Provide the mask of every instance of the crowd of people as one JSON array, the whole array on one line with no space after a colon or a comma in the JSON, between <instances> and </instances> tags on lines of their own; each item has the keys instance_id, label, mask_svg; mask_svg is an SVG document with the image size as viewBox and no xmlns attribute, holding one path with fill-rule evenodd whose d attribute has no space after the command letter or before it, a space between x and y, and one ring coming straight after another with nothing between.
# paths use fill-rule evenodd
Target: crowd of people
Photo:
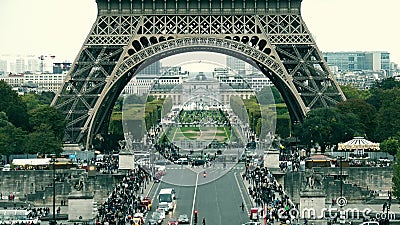
<instances>
[{"instance_id":1,"label":"crowd of people","mask_svg":"<svg viewBox=\"0 0 400 225\"><path fill-rule=\"evenodd\" d=\"M117 155L110 154L106 155L101 155L103 156L95 159L93 158L90 163L91 165L95 164L97 172L99 172L105 174L113 174L118 172L119 162L119 158Z\"/></svg>"},{"instance_id":2,"label":"crowd of people","mask_svg":"<svg viewBox=\"0 0 400 225\"><path fill-rule=\"evenodd\" d=\"M306 157L304 156L300 156L298 152L297 151L290 154L280 154L280 161L279 168L280 168L282 172L293 171L298 171L300 170L301 162L303 162L303 164Z\"/></svg>"},{"instance_id":3,"label":"crowd of people","mask_svg":"<svg viewBox=\"0 0 400 225\"><path fill-rule=\"evenodd\" d=\"M122 180L115 188L103 204L99 207L98 212L96 216L96 224L113 224L124 225L130 223L135 213L146 213L148 209L147 206L141 204L141 200L143 199L143 190L149 182L151 178L147 172L140 168L130 171L124 176Z\"/></svg>"},{"instance_id":4,"label":"crowd of people","mask_svg":"<svg viewBox=\"0 0 400 225\"><path fill-rule=\"evenodd\" d=\"M272 224L276 221L281 221L287 223L295 223L297 218L293 217L290 212L295 206L290 200L288 196L284 191L282 185L278 184L278 183L272 174L267 168L263 167L257 167L251 171L247 166L245 171L242 175L243 179L246 179L249 184L248 190L249 194L253 201L256 207L264 208L265 212L263 215L265 218L267 224Z\"/></svg>"}]
</instances>

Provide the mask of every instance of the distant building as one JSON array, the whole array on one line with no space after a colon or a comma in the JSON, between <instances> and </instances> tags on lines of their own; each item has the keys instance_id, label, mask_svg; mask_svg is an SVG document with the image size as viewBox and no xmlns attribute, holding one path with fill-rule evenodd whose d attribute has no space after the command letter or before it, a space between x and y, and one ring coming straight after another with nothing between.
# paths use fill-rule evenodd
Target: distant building
<instances>
[{"instance_id":1,"label":"distant building","mask_svg":"<svg viewBox=\"0 0 400 225\"><path fill-rule=\"evenodd\" d=\"M202 105L209 107L228 105L230 104L230 98L233 96L238 96L244 99L249 99L250 97L255 95L255 93L244 80L236 75L232 74L231 75L234 79L239 78L237 82L225 83L221 81L222 77L216 77L214 73L208 74L200 72L193 76L187 76L180 80L181 84L178 85L165 83L161 85L155 84L149 94L157 99L171 98L173 105L184 105L188 107L193 107Z\"/></svg>"},{"instance_id":2,"label":"distant building","mask_svg":"<svg viewBox=\"0 0 400 225\"><path fill-rule=\"evenodd\" d=\"M245 62L242 60L231 56L227 56L226 61L226 66L231 70L235 71L238 75L243 76L246 74L246 69Z\"/></svg>"},{"instance_id":3,"label":"distant building","mask_svg":"<svg viewBox=\"0 0 400 225\"><path fill-rule=\"evenodd\" d=\"M65 73L63 74L11 74L0 76L0 80L3 80L20 93L34 92L39 93L37 92L48 91L56 93L63 83L66 75Z\"/></svg>"},{"instance_id":4,"label":"distant building","mask_svg":"<svg viewBox=\"0 0 400 225\"><path fill-rule=\"evenodd\" d=\"M274 86L270 79L263 74L258 71L257 73L253 73L246 76L245 79L247 82L255 92L258 92L267 86Z\"/></svg>"},{"instance_id":5,"label":"distant building","mask_svg":"<svg viewBox=\"0 0 400 225\"><path fill-rule=\"evenodd\" d=\"M386 77L392 76L392 71L390 65L391 65L390 58L390 53L383 51L375 51L371 52L365 51L357 51L353 52L324 52L323 55L325 60L330 67L337 67L339 72L356 71L385 71Z\"/></svg>"},{"instance_id":6,"label":"distant building","mask_svg":"<svg viewBox=\"0 0 400 225\"><path fill-rule=\"evenodd\" d=\"M17 74L22 73L26 71L25 64L25 60L22 58L17 58L15 62L15 70L17 71L15 71Z\"/></svg>"},{"instance_id":7,"label":"distant building","mask_svg":"<svg viewBox=\"0 0 400 225\"><path fill-rule=\"evenodd\" d=\"M56 74L60 74L68 72L71 67L72 63L68 62L62 62L60 63L53 63L53 73Z\"/></svg>"},{"instance_id":8,"label":"distant building","mask_svg":"<svg viewBox=\"0 0 400 225\"><path fill-rule=\"evenodd\" d=\"M25 71L23 72L27 71L34 72L40 72L40 66L38 60L39 59L32 58L28 58L27 61L27 66Z\"/></svg>"},{"instance_id":9,"label":"distant building","mask_svg":"<svg viewBox=\"0 0 400 225\"><path fill-rule=\"evenodd\" d=\"M182 84L183 80L187 78L190 74L186 71L182 71L180 66L176 67L165 67L158 69L156 64L152 69L146 71L142 71L132 78L125 87L122 94L134 94L140 96L149 93L151 89L156 88L160 89L165 87L165 85L172 86L168 88L170 88L176 85ZM158 71L158 73L150 74L150 70L154 72Z\"/></svg>"},{"instance_id":10,"label":"distant building","mask_svg":"<svg viewBox=\"0 0 400 225\"><path fill-rule=\"evenodd\" d=\"M157 61L152 64L146 67L141 71L140 70L140 74L144 74L151 75L160 74L161 70L161 65L160 61Z\"/></svg>"},{"instance_id":11,"label":"distant building","mask_svg":"<svg viewBox=\"0 0 400 225\"><path fill-rule=\"evenodd\" d=\"M8 69L7 65L7 61L5 60L0 60L0 75L3 75L7 73L7 69Z\"/></svg>"},{"instance_id":12,"label":"distant building","mask_svg":"<svg viewBox=\"0 0 400 225\"><path fill-rule=\"evenodd\" d=\"M369 71L358 71L350 72L351 71L347 72L339 73L335 74L336 81L337 81L339 85L343 86L346 85L350 85L360 90L363 90L368 89L374 85L377 81L381 80L384 76L382 71L378 72Z\"/></svg>"}]
</instances>

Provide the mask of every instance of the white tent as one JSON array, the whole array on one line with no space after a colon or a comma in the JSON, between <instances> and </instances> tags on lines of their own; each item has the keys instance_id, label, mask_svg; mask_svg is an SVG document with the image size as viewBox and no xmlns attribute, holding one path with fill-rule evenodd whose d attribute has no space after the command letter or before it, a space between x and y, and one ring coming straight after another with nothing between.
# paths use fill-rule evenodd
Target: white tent
<instances>
[{"instance_id":1,"label":"white tent","mask_svg":"<svg viewBox=\"0 0 400 225\"><path fill-rule=\"evenodd\" d=\"M339 143L338 146L338 150L341 151L354 151L354 153L359 154L364 154L364 151L379 151L380 149L380 145L379 143L375 143L367 140L363 137L354 137L353 139L344 143Z\"/></svg>"},{"instance_id":2,"label":"white tent","mask_svg":"<svg viewBox=\"0 0 400 225\"><path fill-rule=\"evenodd\" d=\"M34 166L45 165L49 165L50 161L50 158L42 158L36 159L36 158L34 159L13 159L12 164L15 165L22 166L29 165Z\"/></svg>"}]
</instances>

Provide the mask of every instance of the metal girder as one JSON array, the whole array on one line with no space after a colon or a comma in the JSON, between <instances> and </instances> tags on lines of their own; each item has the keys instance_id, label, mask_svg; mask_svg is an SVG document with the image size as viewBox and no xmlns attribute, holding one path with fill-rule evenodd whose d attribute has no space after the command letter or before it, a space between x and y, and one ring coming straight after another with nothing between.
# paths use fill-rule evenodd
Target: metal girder
<instances>
[{"instance_id":1,"label":"metal girder","mask_svg":"<svg viewBox=\"0 0 400 225\"><path fill-rule=\"evenodd\" d=\"M98 1L99 13L97 19L69 73L62 87L51 104L63 112L67 123L67 127L64 142L83 143L88 149L94 136L106 129L113 105L123 88L140 67L168 56L191 51L213 51L238 57L258 67L265 75L269 77L282 94L287 104L293 121L301 122L307 112L313 108L331 106L346 99L324 61L323 57L300 15L300 0L281 0L279 5L268 4L271 1L254 1L260 8L248 10L236 10L227 6L228 1L222 0L220 10L215 11L212 0L209 8L182 5L185 1L176 0L176 10L169 10L171 0L166 0L165 11L157 10L158 5L151 9L151 1L144 1L143 8L137 9L133 0L131 5L115 1L108 2ZM207 1L200 0L203 5Z\"/></svg>"}]
</instances>

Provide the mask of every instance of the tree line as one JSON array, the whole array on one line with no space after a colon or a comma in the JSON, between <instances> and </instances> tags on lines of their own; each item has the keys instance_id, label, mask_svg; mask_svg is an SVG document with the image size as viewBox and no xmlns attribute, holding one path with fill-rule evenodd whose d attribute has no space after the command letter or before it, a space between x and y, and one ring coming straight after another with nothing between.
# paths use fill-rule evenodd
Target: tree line
<instances>
[{"instance_id":1,"label":"tree line","mask_svg":"<svg viewBox=\"0 0 400 225\"><path fill-rule=\"evenodd\" d=\"M11 154L59 154L62 150L62 140L64 133L65 126L64 119L61 113L49 105L54 97L54 93L50 92L44 92L40 94L29 93L20 97L5 81L0 81L0 114L0 154L6 157L7 164Z\"/></svg>"}]
</instances>

